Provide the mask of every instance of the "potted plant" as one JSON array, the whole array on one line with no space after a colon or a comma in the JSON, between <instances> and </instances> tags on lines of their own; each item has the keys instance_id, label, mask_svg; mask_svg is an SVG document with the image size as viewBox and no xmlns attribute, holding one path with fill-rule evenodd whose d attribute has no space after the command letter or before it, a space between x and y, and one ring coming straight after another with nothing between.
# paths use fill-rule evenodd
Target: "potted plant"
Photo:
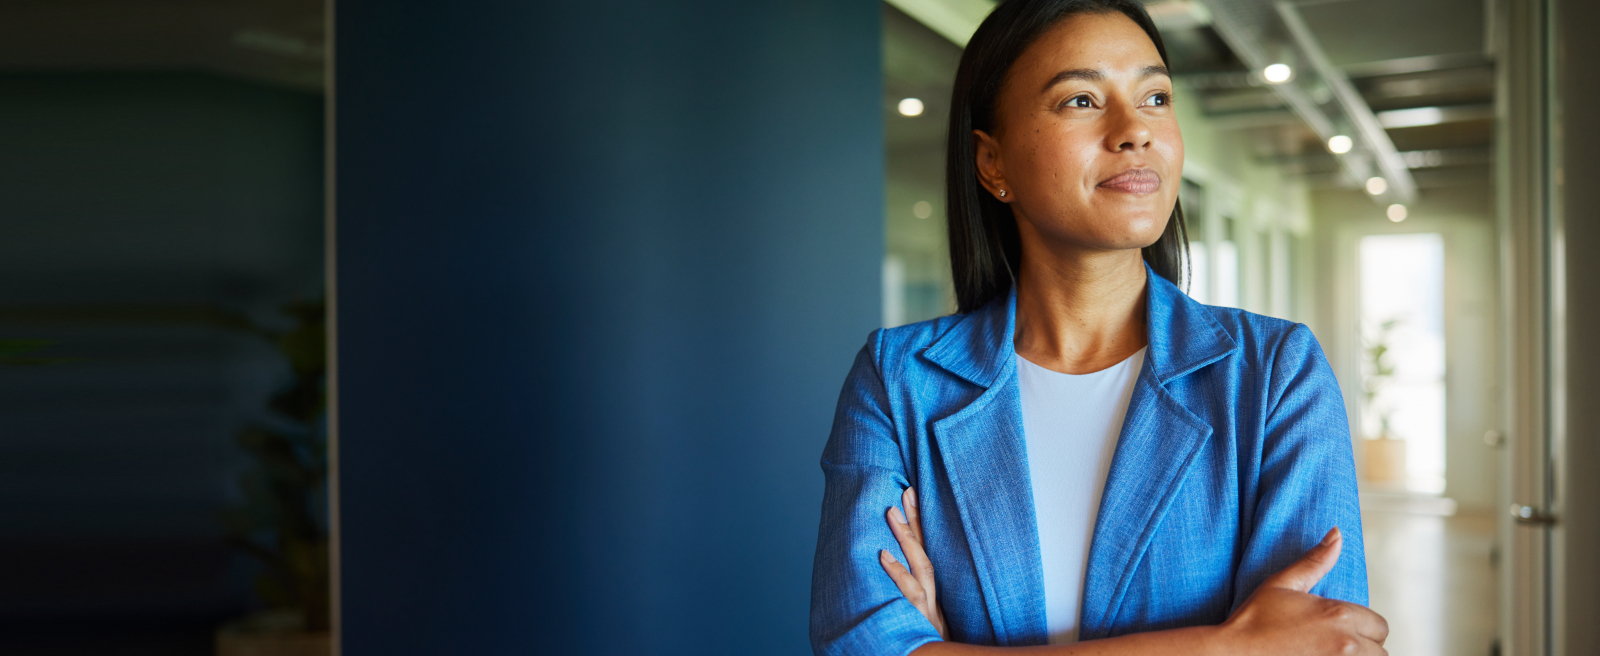
<instances>
[{"instance_id":1,"label":"potted plant","mask_svg":"<svg viewBox=\"0 0 1600 656\"><path fill-rule=\"evenodd\" d=\"M285 331L255 325L251 331L271 341L291 367L292 381L270 399L270 413L239 432L238 443L253 456L254 466L239 478L243 502L222 514L229 541L258 560L262 567L254 588L267 609L220 628L215 636L218 656L326 656L331 654L330 622L326 404L325 311L320 300L287 304L283 309L294 321Z\"/></svg>"},{"instance_id":2,"label":"potted plant","mask_svg":"<svg viewBox=\"0 0 1600 656\"><path fill-rule=\"evenodd\" d=\"M1388 403L1377 403L1380 390L1394 377L1395 368L1388 358L1393 331L1401 324L1400 319L1390 319L1381 323L1376 334L1366 345L1363 381L1364 411L1376 413L1380 429L1376 435L1368 433L1364 442L1364 472L1368 481L1385 485L1398 485L1404 482L1406 475L1406 453L1404 440L1398 438L1391 432L1390 425L1393 409Z\"/></svg>"}]
</instances>

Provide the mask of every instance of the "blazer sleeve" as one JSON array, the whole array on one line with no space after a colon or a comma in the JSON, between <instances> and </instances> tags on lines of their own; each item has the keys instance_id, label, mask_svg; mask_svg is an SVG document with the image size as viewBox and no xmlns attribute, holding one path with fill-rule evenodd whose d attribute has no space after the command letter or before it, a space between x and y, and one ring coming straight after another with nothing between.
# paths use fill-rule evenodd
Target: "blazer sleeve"
<instances>
[{"instance_id":1,"label":"blazer sleeve","mask_svg":"<svg viewBox=\"0 0 1600 656\"><path fill-rule=\"evenodd\" d=\"M886 510L899 503L902 491L910 485L892 421L885 386L872 352L883 335L880 329L857 356L843 387L831 432L821 460L826 483L813 570L810 615L810 639L815 655L905 655L926 643L941 640L933 625L903 596L879 564L878 551L888 548L904 564L905 558L885 521Z\"/></svg>"},{"instance_id":2,"label":"blazer sleeve","mask_svg":"<svg viewBox=\"0 0 1600 656\"><path fill-rule=\"evenodd\" d=\"M1266 395L1267 400L1255 511L1245 552L1235 578L1233 606L1235 610L1269 576L1292 563L1317 544L1329 529L1337 526L1345 538L1339 558L1333 569L1309 592L1325 597L1364 605L1369 601L1358 493L1348 419L1339 386L1315 338L1307 327L1296 323L1280 343L1272 361Z\"/></svg>"}]
</instances>

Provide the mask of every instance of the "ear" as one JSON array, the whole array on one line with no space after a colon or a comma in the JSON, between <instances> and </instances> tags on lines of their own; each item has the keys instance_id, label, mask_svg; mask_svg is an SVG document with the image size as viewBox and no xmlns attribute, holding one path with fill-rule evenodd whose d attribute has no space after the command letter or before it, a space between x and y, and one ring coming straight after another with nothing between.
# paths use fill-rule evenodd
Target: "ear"
<instances>
[{"instance_id":1,"label":"ear","mask_svg":"<svg viewBox=\"0 0 1600 656\"><path fill-rule=\"evenodd\" d=\"M1006 183L1002 162L999 142L984 131L974 129L973 134L976 169L980 184L1000 202L1009 203L1016 198L1016 191ZM999 194L1001 190L1006 191L1004 195Z\"/></svg>"}]
</instances>

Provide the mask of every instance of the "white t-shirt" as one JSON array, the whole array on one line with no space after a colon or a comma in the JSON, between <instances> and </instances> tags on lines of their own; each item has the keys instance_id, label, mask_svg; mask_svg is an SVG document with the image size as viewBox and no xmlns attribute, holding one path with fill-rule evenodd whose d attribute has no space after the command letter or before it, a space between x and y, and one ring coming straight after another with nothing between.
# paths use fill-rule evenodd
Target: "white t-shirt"
<instances>
[{"instance_id":1,"label":"white t-shirt","mask_svg":"<svg viewBox=\"0 0 1600 656\"><path fill-rule=\"evenodd\" d=\"M1037 520L1045 596L1047 629L1050 645L1077 642L1086 567L1100 500L1129 402L1146 352L1142 349L1124 361L1102 371L1080 375L1058 373L1017 357L1028 465Z\"/></svg>"}]
</instances>

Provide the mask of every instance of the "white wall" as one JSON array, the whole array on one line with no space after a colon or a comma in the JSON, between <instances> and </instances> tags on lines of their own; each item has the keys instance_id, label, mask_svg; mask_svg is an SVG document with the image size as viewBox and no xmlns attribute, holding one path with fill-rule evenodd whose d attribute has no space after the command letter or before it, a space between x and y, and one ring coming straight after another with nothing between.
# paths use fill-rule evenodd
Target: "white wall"
<instances>
[{"instance_id":1,"label":"white wall","mask_svg":"<svg viewBox=\"0 0 1600 656\"><path fill-rule=\"evenodd\" d=\"M1358 190L1317 191L1311 195L1317 257L1315 281L1319 317L1325 318L1317 335L1341 384L1354 426L1359 426L1360 361L1358 244L1361 237L1374 234L1440 232L1445 242L1446 434L1446 495L1456 500L1464 510L1488 510L1496 505L1496 476L1493 451L1484 441L1484 434L1496 425L1498 362L1498 313L1497 256L1491 195L1485 186L1424 190L1418 201L1409 205L1409 218L1398 224L1386 219L1384 209Z\"/></svg>"},{"instance_id":2,"label":"white wall","mask_svg":"<svg viewBox=\"0 0 1600 656\"><path fill-rule=\"evenodd\" d=\"M1293 256L1295 241L1310 236L1309 190L1303 181L1287 176L1275 166L1258 161L1250 151L1244 131L1220 129L1200 112L1197 102L1185 102L1186 98L1198 98L1198 94L1185 88L1181 79L1175 84L1176 108L1183 133L1185 151L1184 177L1204 187L1203 216L1197 217L1200 228L1190 234L1191 243L1209 245L1214 270L1218 245L1224 240L1224 216L1237 222L1240 288L1237 306L1253 312L1295 320L1317 328L1309 306L1297 301L1311 293L1307 275ZM1205 295L1216 305L1220 294L1214 283ZM1193 216L1195 208L1185 208Z\"/></svg>"}]
</instances>

